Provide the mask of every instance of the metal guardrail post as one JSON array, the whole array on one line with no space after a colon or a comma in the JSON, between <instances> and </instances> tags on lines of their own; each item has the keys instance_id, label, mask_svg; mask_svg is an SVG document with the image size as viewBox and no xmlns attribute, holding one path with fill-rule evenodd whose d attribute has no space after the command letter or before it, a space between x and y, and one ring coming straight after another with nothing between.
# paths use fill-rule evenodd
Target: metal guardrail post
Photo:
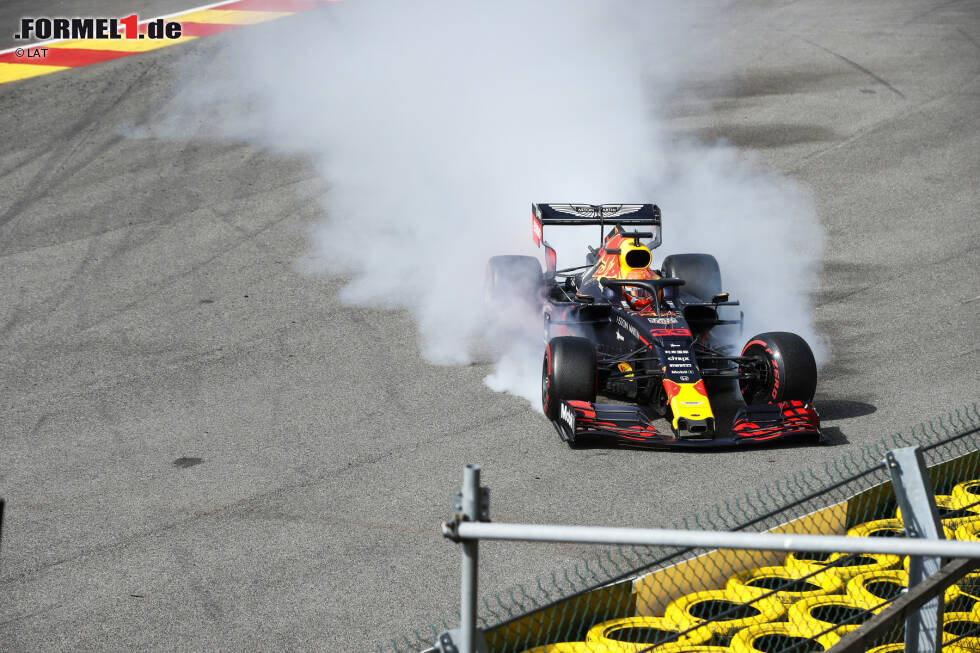
<instances>
[{"instance_id":1,"label":"metal guardrail post","mask_svg":"<svg viewBox=\"0 0 980 653\"><path fill-rule=\"evenodd\" d=\"M916 614L919 609L934 597L939 596L950 586L962 579L965 574L975 571L980 565L980 559L956 559L936 574L904 593L879 613L875 615L857 629L848 633L831 649L832 653L863 653L880 644L880 638L889 633L898 621Z\"/></svg>"},{"instance_id":2,"label":"metal guardrail post","mask_svg":"<svg viewBox=\"0 0 980 653\"><path fill-rule=\"evenodd\" d=\"M476 627L479 542L475 540L462 542L461 581L461 617L460 626L461 630L460 645L461 653L473 653ZM479 492L480 466L471 464L465 467L462 491L462 512L466 519L472 521L479 521Z\"/></svg>"},{"instance_id":3,"label":"metal guardrail post","mask_svg":"<svg viewBox=\"0 0 980 653\"><path fill-rule=\"evenodd\" d=\"M436 644L442 653L486 653L487 647L483 633L476 626L477 614L479 543L478 539L464 540L459 540L462 549L461 564L461 577L460 628L441 634ZM480 465L469 464L464 467L463 486L457 489L454 498L454 523L464 522L489 521L489 489L480 487Z\"/></svg>"},{"instance_id":4,"label":"metal guardrail post","mask_svg":"<svg viewBox=\"0 0 980 653\"><path fill-rule=\"evenodd\" d=\"M922 452L918 447L907 447L889 451L884 459L892 478L892 486L899 504L907 536L911 538L945 539ZM941 647L943 612L943 597L939 594L906 617L905 651L909 653L936 653ZM910 589L939 572L941 561L940 557L909 556L908 585Z\"/></svg>"}]
</instances>

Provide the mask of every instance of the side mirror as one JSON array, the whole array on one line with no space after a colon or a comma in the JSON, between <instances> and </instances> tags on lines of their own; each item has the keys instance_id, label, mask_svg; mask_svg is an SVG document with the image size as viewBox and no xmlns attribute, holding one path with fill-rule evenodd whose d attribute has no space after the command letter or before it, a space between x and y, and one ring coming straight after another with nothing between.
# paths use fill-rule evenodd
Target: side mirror
<instances>
[{"instance_id":1,"label":"side mirror","mask_svg":"<svg viewBox=\"0 0 980 653\"><path fill-rule=\"evenodd\" d=\"M725 302L729 301L729 293L721 293L717 294L713 297L711 301L716 304Z\"/></svg>"}]
</instances>

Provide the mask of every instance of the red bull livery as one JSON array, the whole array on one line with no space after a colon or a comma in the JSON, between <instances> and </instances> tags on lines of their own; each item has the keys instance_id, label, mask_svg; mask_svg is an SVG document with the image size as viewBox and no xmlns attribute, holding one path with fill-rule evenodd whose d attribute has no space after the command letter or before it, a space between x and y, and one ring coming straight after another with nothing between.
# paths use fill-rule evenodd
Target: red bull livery
<instances>
[{"instance_id":1,"label":"red bull livery","mask_svg":"<svg viewBox=\"0 0 980 653\"><path fill-rule=\"evenodd\" d=\"M722 291L720 270L713 256L706 254L674 254L663 259L659 269L654 269L652 251L661 244L661 211L654 204L532 204L532 238L545 251L546 271L533 256L497 256L489 261L487 287L491 301L528 301L541 309L546 344L542 370L542 408L563 440L572 446L596 438L632 446L719 447L797 438L822 439L818 415L812 405L817 375L813 354L803 338L788 332L770 332L753 336L737 355L716 328L740 324L740 319L722 319L722 312L739 304ZM599 248L589 247L585 265L558 270L556 252L544 239L545 227L599 225ZM725 382L737 383L746 405L737 411L732 424L719 429L708 388ZM661 432L653 424L662 417L670 427ZM599 395L612 401L598 404Z\"/></svg>"}]
</instances>

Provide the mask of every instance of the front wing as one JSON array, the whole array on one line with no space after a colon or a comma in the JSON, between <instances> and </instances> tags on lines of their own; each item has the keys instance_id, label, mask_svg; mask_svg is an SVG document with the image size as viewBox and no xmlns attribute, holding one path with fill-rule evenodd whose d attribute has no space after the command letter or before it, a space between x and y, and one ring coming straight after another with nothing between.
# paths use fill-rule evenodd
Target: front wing
<instances>
[{"instance_id":1,"label":"front wing","mask_svg":"<svg viewBox=\"0 0 980 653\"><path fill-rule=\"evenodd\" d=\"M618 404L598 404L582 401L562 401L558 418L553 423L561 438L572 445L596 441L634 447L718 448L769 442L783 439L811 437L820 442L823 438L819 425L819 417L812 405L798 401L789 401L773 404L743 406L737 411L730 433L717 433L712 436L694 434L677 436L671 432L663 433L653 426L653 418L638 406Z\"/></svg>"}]
</instances>

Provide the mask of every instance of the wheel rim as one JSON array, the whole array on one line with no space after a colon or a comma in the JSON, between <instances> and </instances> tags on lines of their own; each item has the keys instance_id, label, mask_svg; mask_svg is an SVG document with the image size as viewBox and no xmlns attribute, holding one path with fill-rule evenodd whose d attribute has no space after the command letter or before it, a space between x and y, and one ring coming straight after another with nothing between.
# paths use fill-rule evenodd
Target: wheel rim
<instances>
[{"instance_id":1,"label":"wheel rim","mask_svg":"<svg viewBox=\"0 0 980 653\"><path fill-rule=\"evenodd\" d=\"M546 354L542 369L542 407L546 415L549 413L549 402L550 380L548 374L548 363L547 356Z\"/></svg>"},{"instance_id":2,"label":"wheel rim","mask_svg":"<svg viewBox=\"0 0 980 653\"><path fill-rule=\"evenodd\" d=\"M755 359L750 364L754 371L758 372L758 379L739 380L739 387L744 400L748 404L759 403L758 399L762 399L762 403L768 402L771 398L771 387L773 376L772 363L768 356L763 353L756 353L757 347L753 347L743 353L744 357Z\"/></svg>"}]
</instances>

